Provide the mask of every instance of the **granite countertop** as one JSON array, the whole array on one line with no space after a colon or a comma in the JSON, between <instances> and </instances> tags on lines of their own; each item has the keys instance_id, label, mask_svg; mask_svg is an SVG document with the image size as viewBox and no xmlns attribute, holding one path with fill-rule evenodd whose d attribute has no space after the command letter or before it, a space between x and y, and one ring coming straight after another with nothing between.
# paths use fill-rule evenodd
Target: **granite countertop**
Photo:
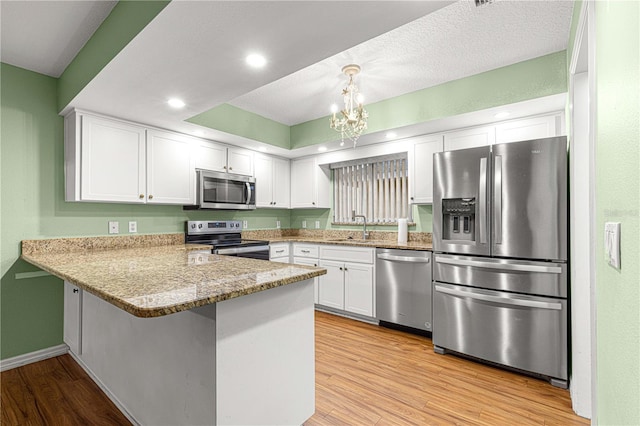
<instances>
[{"instance_id":1,"label":"granite countertop","mask_svg":"<svg viewBox=\"0 0 640 426\"><path fill-rule=\"evenodd\" d=\"M211 246L177 244L178 238L169 245L148 246L144 245L132 248L93 248L78 250L60 248L69 245L68 240L75 240L74 246L92 247L97 245L87 239L33 240L23 242L22 259L97 296L138 317L154 317L166 315L234 298L285 285L326 274L326 269L205 253ZM51 241L62 241L61 245Z\"/></svg>"},{"instance_id":2,"label":"granite countertop","mask_svg":"<svg viewBox=\"0 0 640 426\"><path fill-rule=\"evenodd\" d=\"M298 242L318 244L343 245L352 246L378 248L401 249L424 251L431 251L433 247L431 242L421 241L408 241L407 243L401 244L393 240L377 240L371 239L365 240L354 238L355 239L339 238L334 239L328 238L317 238L301 236L288 236L284 237L270 237L266 238L270 243L285 242Z\"/></svg>"}]
</instances>

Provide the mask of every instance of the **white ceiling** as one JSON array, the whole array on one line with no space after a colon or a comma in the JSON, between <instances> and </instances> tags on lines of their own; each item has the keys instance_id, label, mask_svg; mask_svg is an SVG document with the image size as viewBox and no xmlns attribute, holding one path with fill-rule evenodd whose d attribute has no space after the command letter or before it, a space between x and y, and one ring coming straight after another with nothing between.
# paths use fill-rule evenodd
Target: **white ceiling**
<instances>
[{"instance_id":1,"label":"white ceiling","mask_svg":"<svg viewBox=\"0 0 640 426\"><path fill-rule=\"evenodd\" d=\"M341 91L348 79L340 72L343 66L352 63L359 64L363 69L355 81L368 104L436 85L566 49L573 7L573 1L499 1L483 7L475 7L473 2L464 1L455 3L310 66L235 99L230 104L288 125L292 125L329 115L330 104L341 104Z\"/></svg>"},{"instance_id":2,"label":"white ceiling","mask_svg":"<svg viewBox=\"0 0 640 426\"><path fill-rule=\"evenodd\" d=\"M568 41L573 2L558 0L497 0L491 4L476 9L473 0L442 1L189 1L174 0L97 75L68 106L97 112L182 132L203 129L207 138L245 146L251 141L188 123L184 120L221 104L228 103L288 125L295 124L328 115L329 106L340 101L339 93L347 81L339 70L347 63L357 62L364 69L356 81L364 95L366 104L565 49ZM13 1L1 0L2 61L57 77L112 9L114 1ZM244 57L255 50L268 57L268 65L262 70L249 69L244 63ZM165 104L169 97L180 97L188 104L183 110L173 110ZM285 150L269 148L271 152L289 156Z\"/></svg>"},{"instance_id":3,"label":"white ceiling","mask_svg":"<svg viewBox=\"0 0 640 426\"><path fill-rule=\"evenodd\" d=\"M21 1L1 0L0 5L0 36L1 42L0 61L54 77L59 77L67 66L111 11L117 2L104 0L94 1Z\"/></svg>"}]
</instances>

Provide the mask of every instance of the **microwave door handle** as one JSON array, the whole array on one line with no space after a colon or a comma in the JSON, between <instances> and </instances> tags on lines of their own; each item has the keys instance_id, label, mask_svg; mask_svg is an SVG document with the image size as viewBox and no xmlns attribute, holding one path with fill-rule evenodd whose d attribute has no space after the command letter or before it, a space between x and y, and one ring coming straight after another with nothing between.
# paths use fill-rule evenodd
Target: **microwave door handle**
<instances>
[{"instance_id":1,"label":"microwave door handle","mask_svg":"<svg viewBox=\"0 0 640 426\"><path fill-rule=\"evenodd\" d=\"M496 155L495 160L494 195L495 199L494 210L495 232L494 244L502 244L502 156Z\"/></svg>"},{"instance_id":2,"label":"microwave door handle","mask_svg":"<svg viewBox=\"0 0 640 426\"><path fill-rule=\"evenodd\" d=\"M486 201L487 171L487 158L484 157L480 159L479 194L479 239L481 244L487 244L487 205Z\"/></svg>"},{"instance_id":3,"label":"microwave door handle","mask_svg":"<svg viewBox=\"0 0 640 426\"><path fill-rule=\"evenodd\" d=\"M252 193L251 186L249 182L245 182L246 187L247 191L247 199L246 204L249 205L251 201L251 197Z\"/></svg>"}]
</instances>

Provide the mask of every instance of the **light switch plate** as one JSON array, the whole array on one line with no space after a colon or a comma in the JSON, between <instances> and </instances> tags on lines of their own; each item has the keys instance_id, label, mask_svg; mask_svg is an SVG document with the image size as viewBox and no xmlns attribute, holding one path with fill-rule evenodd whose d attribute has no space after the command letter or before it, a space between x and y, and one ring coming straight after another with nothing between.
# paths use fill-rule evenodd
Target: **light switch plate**
<instances>
[{"instance_id":1,"label":"light switch plate","mask_svg":"<svg viewBox=\"0 0 640 426\"><path fill-rule=\"evenodd\" d=\"M109 234L118 234L119 232L119 222L115 221L109 221L108 224Z\"/></svg>"},{"instance_id":2,"label":"light switch plate","mask_svg":"<svg viewBox=\"0 0 640 426\"><path fill-rule=\"evenodd\" d=\"M276 223L276 228L279 229L281 228L281 224L280 220L277 220Z\"/></svg>"},{"instance_id":3,"label":"light switch plate","mask_svg":"<svg viewBox=\"0 0 640 426\"><path fill-rule=\"evenodd\" d=\"M605 259L608 263L608 264L617 269L621 269L620 262L620 231L621 227L619 222L606 222L605 225L604 244L605 252Z\"/></svg>"},{"instance_id":4,"label":"light switch plate","mask_svg":"<svg viewBox=\"0 0 640 426\"><path fill-rule=\"evenodd\" d=\"M302 222L302 228L305 229L307 228L307 222L308 221L304 220Z\"/></svg>"},{"instance_id":5,"label":"light switch plate","mask_svg":"<svg viewBox=\"0 0 640 426\"><path fill-rule=\"evenodd\" d=\"M315 227L316 229L320 229L320 221L315 221Z\"/></svg>"},{"instance_id":6,"label":"light switch plate","mask_svg":"<svg viewBox=\"0 0 640 426\"><path fill-rule=\"evenodd\" d=\"M137 222L135 221L129 221L128 225L129 227L129 233L137 233Z\"/></svg>"}]
</instances>

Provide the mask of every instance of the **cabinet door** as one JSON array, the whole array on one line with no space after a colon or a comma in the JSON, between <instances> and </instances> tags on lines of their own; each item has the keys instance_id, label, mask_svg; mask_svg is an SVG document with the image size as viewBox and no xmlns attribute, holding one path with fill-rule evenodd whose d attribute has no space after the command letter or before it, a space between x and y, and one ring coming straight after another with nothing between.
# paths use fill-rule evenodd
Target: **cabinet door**
<instances>
[{"instance_id":1,"label":"cabinet door","mask_svg":"<svg viewBox=\"0 0 640 426\"><path fill-rule=\"evenodd\" d=\"M175 133L150 130L147 133L147 202L155 204L172 204L185 205L194 204L195 188L195 165L193 159L192 150L197 141L185 135Z\"/></svg>"},{"instance_id":2,"label":"cabinet door","mask_svg":"<svg viewBox=\"0 0 640 426\"><path fill-rule=\"evenodd\" d=\"M315 200L316 186L314 170L316 161L312 158L306 158L298 160L291 161L291 208L310 208L315 207Z\"/></svg>"},{"instance_id":3,"label":"cabinet door","mask_svg":"<svg viewBox=\"0 0 640 426\"><path fill-rule=\"evenodd\" d=\"M373 307L374 279L372 265L367 265L351 263L346 263L344 266L345 273L344 290L344 310L362 315L374 317Z\"/></svg>"},{"instance_id":4,"label":"cabinet door","mask_svg":"<svg viewBox=\"0 0 640 426\"><path fill-rule=\"evenodd\" d=\"M414 146L413 159L413 164L410 170L411 176L409 181L412 188L411 202L416 204L423 203L433 203L433 154L443 151L443 135L421 138L417 140Z\"/></svg>"},{"instance_id":5,"label":"cabinet door","mask_svg":"<svg viewBox=\"0 0 640 426\"><path fill-rule=\"evenodd\" d=\"M273 207L286 209L290 208L290 164L289 160L277 158L273 158L273 185L272 189Z\"/></svg>"},{"instance_id":6,"label":"cabinet door","mask_svg":"<svg viewBox=\"0 0 640 426\"><path fill-rule=\"evenodd\" d=\"M72 352L77 355L81 355L81 330L82 290L76 286L65 281L63 294L64 300L64 312L63 335L63 340L69 347Z\"/></svg>"},{"instance_id":7,"label":"cabinet door","mask_svg":"<svg viewBox=\"0 0 640 426\"><path fill-rule=\"evenodd\" d=\"M227 162L227 147L206 141L199 141L195 154L195 168L221 172L226 172Z\"/></svg>"},{"instance_id":8,"label":"cabinet door","mask_svg":"<svg viewBox=\"0 0 640 426\"><path fill-rule=\"evenodd\" d=\"M228 148L227 155L228 155L227 160L228 172L231 173L252 176L254 175L253 164L253 153L247 150L231 148Z\"/></svg>"},{"instance_id":9,"label":"cabinet door","mask_svg":"<svg viewBox=\"0 0 640 426\"><path fill-rule=\"evenodd\" d=\"M515 120L496 125L496 143L504 143L522 141L557 136L559 132L557 123L561 120L559 115L536 117L520 120Z\"/></svg>"},{"instance_id":10,"label":"cabinet door","mask_svg":"<svg viewBox=\"0 0 640 426\"><path fill-rule=\"evenodd\" d=\"M318 267L318 261L314 259L294 257L293 262L295 264L304 265ZM319 277L313 278L314 286L314 303L319 305L319 285L318 283Z\"/></svg>"},{"instance_id":11,"label":"cabinet door","mask_svg":"<svg viewBox=\"0 0 640 426\"><path fill-rule=\"evenodd\" d=\"M344 310L344 265L342 262L326 261L320 261L319 263L320 267L327 269L327 274L319 277L318 288L319 286L319 300L318 304L342 310Z\"/></svg>"},{"instance_id":12,"label":"cabinet door","mask_svg":"<svg viewBox=\"0 0 640 426\"><path fill-rule=\"evenodd\" d=\"M145 132L144 128L115 120L100 118L84 114L82 118L81 167L81 201L98 201L136 203L145 203Z\"/></svg>"},{"instance_id":13,"label":"cabinet door","mask_svg":"<svg viewBox=\"0 0 640 426\"><path fill-rule=\"evenodd\" d=\"M273 178L273 159L266 156L258 155L255 159L256 196L256 207L273 207L273 189L274 185Z\"/></svg>"},{"instance_id":14,"label":"cabinet door","mask_svg":"<svg viewBox=\"0 0 640 426\"><path fill-rule=\"evenodd\" d=\"M491 126L485 126L448 133L444 134L444 151L449 151L470 148L492 145L495 141L495 127Z\"/></svg>"}]
</instances>

